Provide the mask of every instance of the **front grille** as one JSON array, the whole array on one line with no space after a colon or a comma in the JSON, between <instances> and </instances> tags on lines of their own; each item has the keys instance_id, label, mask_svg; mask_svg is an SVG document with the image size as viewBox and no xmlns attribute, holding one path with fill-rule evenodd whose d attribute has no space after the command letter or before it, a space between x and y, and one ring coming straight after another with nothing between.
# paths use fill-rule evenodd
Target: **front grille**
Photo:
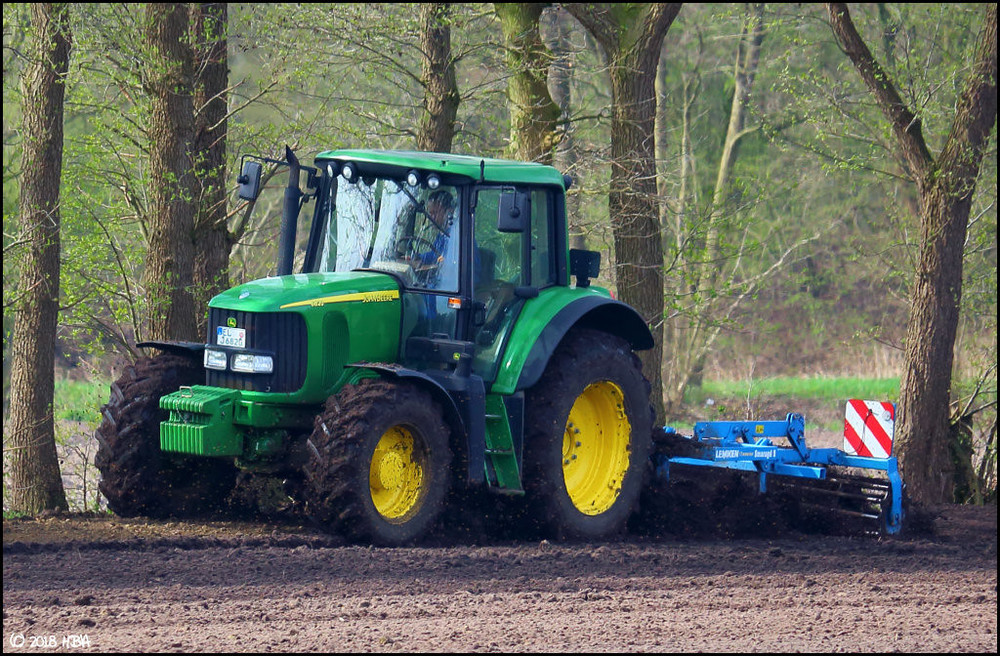
<instances>
[{"instance_id":1,"label":"front grille","mask_svg":"<svg viewBox=\"0 0 1000 656\"><path fill-rule=\"evenodd\" d=\"M301 389L305 378L307 361L307 340L305 320L302 316L294 312L272 313L256 313L210 308L207 343L216 344L216 327L233 325L231 319L235 321L235 327L246 329L246 350L270 353L274 355L274 370L272 374L248 374L207 369L207 384L212 386L249 391L290 393ZM231 353L234 349L224 349Z\"/></svg>"}]
</instances>

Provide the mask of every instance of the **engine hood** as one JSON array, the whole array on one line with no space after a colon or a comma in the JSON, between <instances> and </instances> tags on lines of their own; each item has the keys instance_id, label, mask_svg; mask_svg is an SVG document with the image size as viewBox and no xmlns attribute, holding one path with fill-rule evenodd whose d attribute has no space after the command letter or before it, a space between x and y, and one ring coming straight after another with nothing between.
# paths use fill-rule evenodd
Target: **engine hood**
<instances>
[{"instance_id":1,"label":"engine hood","mask_svg":"<svg viewBox=\"0 0 1000 656\"><path fill-rule=\"evenodd\" d=\"M232 288L214 297L210 302L210 307L247 312L293 311L346 302L384 302L399 300L399 284L392 276L380 273L364 272L316 273L276 276L252 281Z\"/></svg>"}]
</instances>

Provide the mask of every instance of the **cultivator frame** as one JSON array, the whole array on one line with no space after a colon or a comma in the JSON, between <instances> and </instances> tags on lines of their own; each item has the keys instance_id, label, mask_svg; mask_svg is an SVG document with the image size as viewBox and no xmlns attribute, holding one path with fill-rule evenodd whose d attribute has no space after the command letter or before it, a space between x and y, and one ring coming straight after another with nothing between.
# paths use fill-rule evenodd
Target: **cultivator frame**
<instances>
[{"instance_id":1,"label":"cultivator frame","mask_svg":"<svg viewBox=\"0 0 1000 656\"><path fill-rule=\"evenodd\" d=\"M882 458L854 455L835 448L808 448L804 438L804 416L790 412L784 421L709 421L695 423L693 436L682 435L672 427L664 427L666 439L683 439L690 447L678 450L688 455L670 456L660 453L653 456L657 476L669 482L671 465L721 468L751 473L758 475L759 493L767 493L773 484L797 490L804 505L818 505L811 498L824 498L837 502L824 505L825 509L877 523L877 532L882 535L896 535L901 531L904 521L904 485L900 475L897 458L893 456ZM852 470L871 470L885 472L885 477L856 475ZM789 446L777 445L773 439L786 439Z\"/></svg>"}]
</instances>

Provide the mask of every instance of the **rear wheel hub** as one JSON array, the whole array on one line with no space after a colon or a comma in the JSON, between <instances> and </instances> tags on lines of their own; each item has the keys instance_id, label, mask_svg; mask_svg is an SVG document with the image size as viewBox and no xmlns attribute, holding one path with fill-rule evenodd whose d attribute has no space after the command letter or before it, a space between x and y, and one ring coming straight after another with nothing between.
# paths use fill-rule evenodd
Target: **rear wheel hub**
<instances>
[{"instance_id":1,"label":"rear wheel hub","mask_svg":"<svg viewBox=\"0 0 1000 656\"><path fill-rule=\"evenodd\" d=\"M614 383L607 380L590 384L577 398L570 412L563 438L563 474L567 492L575 507L586 515L598 515L608 510L618 498L624 477L629 468L631 427L625 412L623 391Z\"/></svg>"}]
</instances>

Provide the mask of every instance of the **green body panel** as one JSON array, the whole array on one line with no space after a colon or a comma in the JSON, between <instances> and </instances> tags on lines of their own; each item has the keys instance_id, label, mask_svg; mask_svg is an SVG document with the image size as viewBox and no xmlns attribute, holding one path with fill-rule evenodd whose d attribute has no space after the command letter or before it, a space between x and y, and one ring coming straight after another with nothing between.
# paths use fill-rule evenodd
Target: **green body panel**
<instances>
[{"instance_id":1,"label":"green body panel","mask_svg":"<svg viewBox=\"0 0 1000 656\"><path fill-rule=\"evenodd\" d=\"M610 298L610 293L605 289L593 286L584 288L554 286L540 291L538 297L526 301L512 330L495 379L490 390L493 394L508 395L517 391L517 384L526 361L542 332L559 312L574 301L589 296L598 296L602 298ZM552 343L551 348L557 346Z\"/></svg>"},{"instance_id":2,"label":"green body panel","mask_svg":"<svg viewBox=\"0 0 1000 656\"><path fill-rule=\"evenodd\" d=\"M379 273L352 272L299 274L268 278L247 283L226 291L213 298L209 307L248 312L296 312L304 317L309 348L307 369L303 386L294 393L241 392L244 400L275 404L298 405L319 405L343 385L348 374L347 364L364 361L393 362L398 357L402 306L398 284L391 276Z\"/></svg>"},{"instance_id":3,"label":"green body panel","mask_svg":"<svg viewBox=\"0 0 1000 656\"><path fill-rule=\"evenodd\" d=\"M316 414L316 406L306 405L284 405L248 400L242 397L234 406L233 422L237 425L261 429L274 428L307 428L311 427ZM240 392L241 397L250 393Z\"/></svg>"},{"instance_id":4,"label":"green body panel","mask_svg":"<svg viewBox=\"0 0 1000 656\"><path fill-rule=\"evenodd\" d=\"M502 397L494 394L487 394L486 399L486 432L487 478L499 491L522 493L521 479L511 431ZM492 473L489 469L492 464Z\"/></svg>"},{"instance_id":5,"label":"green body panel","mask_svg":"<svg viewBox=\"0 0 1000 656\"><path fill-rule=\"evenodd\" d=\"M161 423L160 442L161 450L203 456L241 456L252 459L275 454L281 450L285 429L307 429L312 426L317 409L314 405L283 405L253 401L242 398L248 392L216 387L195 385L161 397L160 408L170 411L170 419Z\"/></svg>"},{"instance_id":6,"label":"green body panel","mask_svg":"<svg viewBox=\"0 0 1000 656\"><path fill-rule=\"evenodd\" d=\"M443 174L459 175L472 180L482 180L488 183L555 185L565 189L565 182L561 173L553 167L543 164L451 154L408 151L387 151L353 150L322 151L316 158L317 162L327 159L340 159L418 169L428 172L433 171Z\"/></svg>"},{"instance_id":7,"label":"green body panel","mask_svg":"<svg viewBox=\"0 0 1000 656\"><path fill-rule=\"evenodd\" d=\"M192 386L160 398L160 408L171 411L169 419L161 423L160 444L162 450L206 456L237 456L243 454L243 432L236 427L233 420L235 413L234 406L240 395L240 391L202 386Z\"/></svg>"}]
</instances>

